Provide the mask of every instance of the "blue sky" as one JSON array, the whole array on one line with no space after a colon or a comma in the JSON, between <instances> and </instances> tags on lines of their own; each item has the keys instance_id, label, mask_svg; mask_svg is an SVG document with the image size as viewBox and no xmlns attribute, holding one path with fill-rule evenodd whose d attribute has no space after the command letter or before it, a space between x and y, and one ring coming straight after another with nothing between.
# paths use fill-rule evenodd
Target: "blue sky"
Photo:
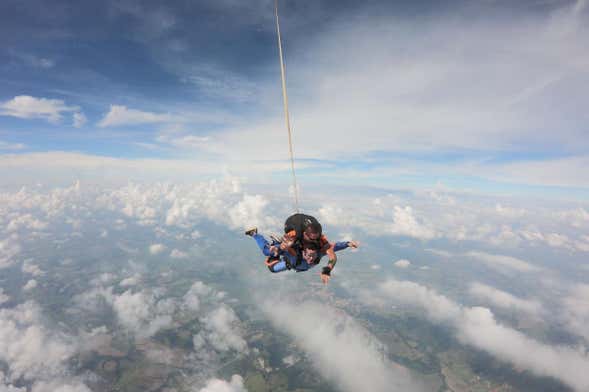
<instances>
[{"instance_id":1,"label":"blue sky","mask_svg":"<svg viewBox=\"0 0 589 392\"><path fill-rule=\"evenodd\" d=\"M342 182L354 176L362 183L379 186L395 184L419 187L445 183L459 189L526 191L532 189L583 198L587 195L589 154L587 101L589 85L588 7L585 1L546 1L470 3L391 2L281 1L281 10L295 146L300 171L310 180ZM168 2L111 1L1 2L0 13L0 157L5 167L37 166L41 174L58 161L75 169L78 164L101 166L100 157L115 158L121 167L138 160L165 160L167 165L192 163L201 175L207 166L249 176L258 182L288 175L286 135L283 120L272 0ZM2 176L15 176L3 170Z\"/></svg>"}]
</instances>

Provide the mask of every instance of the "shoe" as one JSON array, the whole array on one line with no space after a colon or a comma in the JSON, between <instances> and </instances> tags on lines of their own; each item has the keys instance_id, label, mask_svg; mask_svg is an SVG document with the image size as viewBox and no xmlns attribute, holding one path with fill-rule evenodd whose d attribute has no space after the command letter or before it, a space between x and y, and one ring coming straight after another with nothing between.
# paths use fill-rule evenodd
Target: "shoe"
<instances>
[{"instance_id":1,"label":"shoe","mask_svg":"<svg viewBox=\"0 0 589 392\"><path fill-rule=\"evenodd\" d=\"M258 233L257 227L253 227L245 231L245 235L250 236L252 236Z\"/></svg>"}]
</instances>

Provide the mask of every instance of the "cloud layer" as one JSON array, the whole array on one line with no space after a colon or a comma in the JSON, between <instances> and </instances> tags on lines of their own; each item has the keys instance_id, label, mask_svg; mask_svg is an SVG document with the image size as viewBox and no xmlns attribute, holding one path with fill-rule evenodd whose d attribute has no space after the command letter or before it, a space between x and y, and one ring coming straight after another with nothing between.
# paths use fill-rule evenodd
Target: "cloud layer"
<instances>
[{"instance_id":1,"label":"cloud layer","mask_svg":"<svg viewBox=\"0 0 589 392\"><path fill-rule=\"evenodd\" d=\"M500 324L489 309L481 307L468 307L462 306L426 287L412 282L405 281L389 280L379 287L380 293L390 300L407 305L415 306L424 311L427 318L436 323L442 323L454 328L458 339L464 343L485 351L498 358L542 376L550 376L560 380L575 390L582 391L589 387L589 357L586 352L574 348L563 346L551 346L530 338L518 331Z\"/></svg>"},{"instance_id":2,"label":"cloud layer","mask_svg":"<svg viewBox=\"0 0 589 392\"><path fill-rule=\"evenodd\" d=\"M299 346L310 356L315 365L324 376L344 391L370 390L375 391L426 391L425 387L412 377L408 370L383 358L384 347L367 331L346 314L330 307L313 302L306 302L301 304L274 306L270 303L266 304L265 310L277 327L288 332Z\"/></svg>"}]
</instances>

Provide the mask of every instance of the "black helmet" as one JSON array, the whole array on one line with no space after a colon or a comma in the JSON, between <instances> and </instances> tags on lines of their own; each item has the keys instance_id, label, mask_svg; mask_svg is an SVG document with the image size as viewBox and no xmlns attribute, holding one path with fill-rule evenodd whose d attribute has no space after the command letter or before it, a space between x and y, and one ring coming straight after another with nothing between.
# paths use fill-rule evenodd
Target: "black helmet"
<instances>
[{"instance_id":1,"label":"black helmet","mask_svg":"<svg viewBox=\"0 0 589 392\"><path fill-rule=\"evenodd\" d=\"M315 219L311 219L307 217L307 218L304 219L303 224L303 231L311 230L311 231L319 234L320 236L322 233L322 227L320 223L316 220Z\"/></svg>"}]
</instances>

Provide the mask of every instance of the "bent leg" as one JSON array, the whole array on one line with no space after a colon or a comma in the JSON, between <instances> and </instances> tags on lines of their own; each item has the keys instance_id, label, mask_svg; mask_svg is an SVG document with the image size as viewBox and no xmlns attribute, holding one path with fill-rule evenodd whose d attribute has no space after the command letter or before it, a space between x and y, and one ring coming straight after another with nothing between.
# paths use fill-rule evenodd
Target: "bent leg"
<instances>
[{"instance_id":1,"label":"bent leg","mask_svg":"<svg viewBox=\"0 0 589 392\"><path fill-rule=\"evenodd\" d=\"M254 234L252 237L256 242L258 246L262 252L265 256L271 256L270 249L271 244L267 241L263 235L259 234Z\"/></svg>"}]
</instances>

